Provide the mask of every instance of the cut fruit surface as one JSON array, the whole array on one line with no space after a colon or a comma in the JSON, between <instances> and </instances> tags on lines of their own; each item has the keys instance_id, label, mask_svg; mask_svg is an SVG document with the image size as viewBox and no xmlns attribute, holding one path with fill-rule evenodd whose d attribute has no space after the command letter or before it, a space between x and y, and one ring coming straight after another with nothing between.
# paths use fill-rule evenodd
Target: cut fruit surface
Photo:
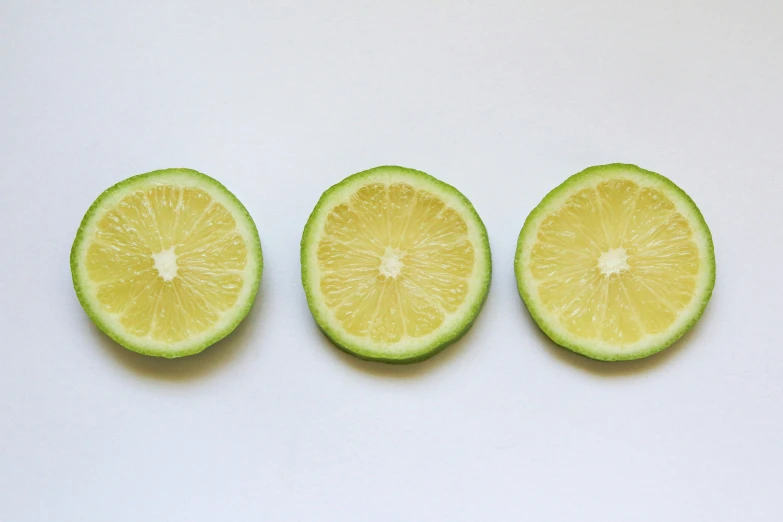
<instances>
[{"instance_id":1,"label":"cut fruit surface","mask_svg":"<svg viewBox=\"0 0 783 522\"><path fill-rule=\"evenodd\" d=\"M489 289L491 265L489 244L485 228L469 201L455 189L422 172L398 167L380 167L351 176L324 193L309 219L302 238L301 258L303 283L310 308L320 328L341 349L365 359L401 363L418 361L431 356L466 332L479 312Z\"/></svg>"},{"instance_id":2,"label":"cut fruit surface","mask_svg":"<svg viewBox=\"0 0 783 522\"><path fill-rule=\"evenodd\" d=\"M544 332L557 343L578 353L600 360L620 360L644 357L665 349L692 327L702 314L710 297L715 282L715 260L710 232L699 210L690 198L667 178L631 165L616 164L590 168L572 177L548 194L529 216L520 234L515 261L515 268L519 291L534 319Z\"/></svg>"},{"instance_id":3,"label":"cut fruit surface","mask_svg":"<svg viewBox=\"0 0 783 522\"><path fill-rule=\"evenodd\" d=\"M126 348L148 355L178 357L199 352L231 332L249 311L257 291L262 271L262 257L259 237L252 219L240 202L224 187L212 178L189 169L168 169L132 177L108 189L95 202L84 217L71 251L71 266L74 286L82 306L98 327Z\"/></svg>"}]
</instances>

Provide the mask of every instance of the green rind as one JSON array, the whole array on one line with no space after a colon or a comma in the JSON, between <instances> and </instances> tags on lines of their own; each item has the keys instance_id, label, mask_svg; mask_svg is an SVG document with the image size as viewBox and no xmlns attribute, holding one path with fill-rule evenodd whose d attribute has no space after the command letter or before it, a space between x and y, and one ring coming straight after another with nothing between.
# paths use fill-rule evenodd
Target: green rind
<instances>
[{"instance_id":1,"label":"green rind","mask_svg":"<svg viewBox=\"0 0 783 522\"><path fill-rule=\"evenodd\" d=\"M662 351L670 346L691 329L702 316L710 299L715 284L716 268L713 239L708 226L702 214L689 195L667 177L631 164L616 163L591 167L571 176L547 194L527 217L519 235L514 264L518 290L529 312L539 328L555 343L576 353L592 359L610 362L644 358ZM522 273L521 259L524 241L528 234L533 233L532 224L541 213L546 211L549 203L564 193L587 176L600 175L602 170L607 170L612 168L634 169L639 173L661 182L680 197L682 202L686 203L697 218L697 222L690 224L698 226L707 243L708 266L711 270L705 292L700 296L701 304L695 308L695 312L683 326L673 332L663 341L645 350L629 353L603 354L592 349L589 343L574 342L555 331L547 321L542 311L538 310Z\"/></svg>"},{"instance_id":2,"label":"green rind","mask_svg":"<svg viewBox=\"0 0 783 522\"><path fill-rule=\"evenodd\" d=\"M74 288L78 299L88 316L97 327L117 343L129 350L145 355L169 358L177 358L197 354L230 334L248 314L255 300L263 271L263 257L259 234L254 221L247 210L237 197L218 181L207 175L191 169L183 168L171 168L158 170L130 177L110 187L100 194L90 207L80 223L70 254L70 265ZM247 299L235 312L234 318L226 325L204 341L185 347L179 350L167 352L154 351L138 345L123 337L121 333L109 327L99 311L94 309L85 294L78 268L78 252L85 238L86 229L95 213L100 209L103 202L112 195L135 183L149 179L172 173L182 174L196 177L224 193L235 205L234 210L238 210L245 219L253 235L255 245L248 245L248 248L256 247L259 265Z\"/></svg>"},{"instance_id":3,"label":"green rind","mask_svg":"<svg viewBox=\"0 0 783 522\"><path fill-rule=\"evenodd\" d=\"M319 199L305 226L300 246L301 277L308 305L319 329L340 350L364 360L392 364L410 364L428 359L439 353L465 335L476 320L487 298L491 281L491 251L486 227L471 203L458 189L424 172L399 166L381 166L349 176L326 190ZM386 169L401 171L421 177L444 191L456 197L465 205L479 229L487 271L485 275L486 281L478 299L473 303L466 315L466 320L459 324L457 328L444 332L431 344L415 353L399 357L389 356L371 350L350 341L335 328L323 317L315 303L315 293L308 283L309 269L307 261L308 246L314 246L309 239L315 231L314 223L332 194L346 186L364 178L368 178Z\"/></svg>"}]
</instances>

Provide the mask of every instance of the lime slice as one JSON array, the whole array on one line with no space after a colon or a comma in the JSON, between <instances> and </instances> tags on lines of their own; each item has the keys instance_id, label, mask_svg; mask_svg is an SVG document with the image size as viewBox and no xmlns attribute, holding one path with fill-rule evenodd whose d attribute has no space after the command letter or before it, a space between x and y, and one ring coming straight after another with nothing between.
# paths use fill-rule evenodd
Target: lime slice
<instances>
[{"instance_id":1,"label":"lime slice","mask_svg":"<svg viewBox=\"0 0 783 522\"><path fill-rule=\"evenodd\" d=\"M190 169L168 169L135 176L118 183L99 196L83 219L71 251L71 268L75 290L84 309L99 328L124 347L143 354L172 358L198 353L230 333L247 314L257 292L262 270L261 246L254 222L242 204L216 180Z\"/></svg>"},{"instance_id":2,"label":"lime slice","mask_svg":"<svg viewBox=\"0 0 783 522\"><path fill-rule=\"evenodd\" d=\"M641 358L663 350L687 332L701 316L712 293L716 272L712 239L708 227L694 202L668 178L632 165L615 164L590 168L571 177L547 195L528 217L520 234L515 261L516 276L520 293L536 323L557 344L591 358L609 361Z\"/></svg>"},{"instance_id":3,"label":"lime slice","mask_svg":"<svg viewBox=\"0 0 783 522\"><path fill-rule=\"evenodd\" d=\"M456 189L424 173L406 168L385 166L352 175L324 192L308 221L302 238L301 257L303 283L310 309L321 330L340 348L363 359L394 363L410 363L430 357L463 335L475 320L488 293L491 269L490 249L485 227L470 202Z\"/></svg>"}]
</instances>

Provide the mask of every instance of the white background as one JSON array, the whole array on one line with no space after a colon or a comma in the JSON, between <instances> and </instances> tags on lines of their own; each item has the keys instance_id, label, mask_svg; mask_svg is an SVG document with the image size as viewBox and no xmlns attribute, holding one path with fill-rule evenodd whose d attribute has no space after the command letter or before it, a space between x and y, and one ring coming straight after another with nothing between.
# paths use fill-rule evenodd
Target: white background
<instances>
[{"instance_id":1,"label":"white background","mask_svg":"<svg viewBox=\"0 0 783 522\"><path fill-rule=\"evenodd\" d=\"M781 342L783 162L783 4L779 1L472 1L420 0L332 2L190 1L85 2L1 0L0 22L0 520L4 521L619 521L777 521L783 519L783 353ZM512 267L516 237L527 214L552 187L586 166L627 161L669 176L696 200L714 234L718 271L715 294L700 324L676 346L644 361L609 364L590 361L554 346L535 328L517 294ZM422 169L458 187L471 199L489 229L494 261L493 286L483 312L466 338L430 361L402 368L362 362L335 349L317 332L299 281L299 242L303 225L322 191L349 174L385 163ZM74 296L69 269L69 249L83 213L102 190L128 176L166 167L191 167L218 178L244 202L260 229L266 264L257 304L235 334L197 357L170 361L139 356L117 346L93 327Z\"/></svg>"}]
</instances>

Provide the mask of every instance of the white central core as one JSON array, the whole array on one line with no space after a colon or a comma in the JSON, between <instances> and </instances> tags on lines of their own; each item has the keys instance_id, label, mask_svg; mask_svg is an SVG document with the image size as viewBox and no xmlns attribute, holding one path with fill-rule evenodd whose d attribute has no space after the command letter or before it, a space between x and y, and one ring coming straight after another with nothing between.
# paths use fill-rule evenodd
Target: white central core
<instances>
[{"instance_id":1,"label":"white central core","mask_svg":"<svg viewBox=\"0 0 783 522\"><path fill-rule=\"evenodd\" d=\"M598 266L603 275L610 275L619 273L623 270L628 270L629 266L627 262L628 256L623 246L604 253L598 258Z\"/></svg>"},{"instance_id":2,"label":"white central core","mask_svg":"<svg viewBox=\"0 0 783 522\"><path fill-rule=\"evenodd\" d=\"M394 278L399 275L403 267L402 257L399 249L392 249L391 247L387 246L383 255L381 258L381 263L379 269L384 276Z\"/></svg>"},{"instance_id":3,"label":"white central core","mask_svg":"<svg viewBox=\"0 0 783 522\"><path fill-rule=\"evenodd\" d=\"M177 264L177 256L174 251L174 247L173 247L151 255L154 261L154 266L158 271L160 276L166 281L171 281L177 274L178 267Z\"/></svg>"}]
</instances>

